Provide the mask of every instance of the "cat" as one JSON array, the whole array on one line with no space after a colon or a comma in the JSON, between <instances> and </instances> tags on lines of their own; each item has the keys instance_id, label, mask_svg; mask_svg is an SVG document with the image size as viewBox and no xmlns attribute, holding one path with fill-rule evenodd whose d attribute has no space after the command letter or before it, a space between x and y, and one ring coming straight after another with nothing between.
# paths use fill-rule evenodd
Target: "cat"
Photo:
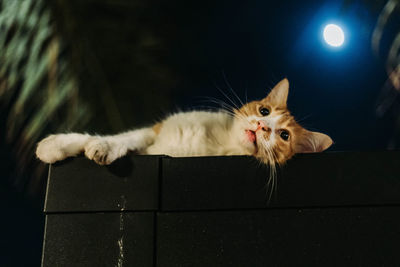
<instances>
[{"instance_id":1,"label":"cat","mask_svg":"<svg viewBox=\"0 0 400 267\"><path fill-rule=\"evenodd\" d=\"M39 142L36 151L37 158L46 163L53 163L83 153L90 159L101 165L110 164L117 159L124 156L130 151L134 151L138 154L163 154L175 157L231 155L251 155L264 163L272 166L283 164L296 153L320 152L330 147L333 143L331 138L325 134L306 130L297 123L287 108L287 100L289 88L289 81L285 78L276 85L264 99L247 103L231 112L221 111L217 112L201 111L180 112L172 115L150 127L143 128L109 136L94 136L87 134L72 133L51 135Z\"/></svg>"}]
</instances>

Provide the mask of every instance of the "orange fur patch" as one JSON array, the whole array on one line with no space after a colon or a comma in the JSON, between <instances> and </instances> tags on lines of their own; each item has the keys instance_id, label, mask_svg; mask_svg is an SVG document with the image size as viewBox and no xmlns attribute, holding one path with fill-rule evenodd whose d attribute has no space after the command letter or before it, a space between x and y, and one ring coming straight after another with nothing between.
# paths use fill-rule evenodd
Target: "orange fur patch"
<instances>
[{"instance_id":1,"label":"orange fur patch","mask_svg":"<svg viewBox=\"0 0 400 267\"><path fill-rule=\"evenodd\" d=\"M154 132L158 135L160 132L162 127L162 123L160 122L158 123L156 123L152 128Z\"/></svg>"}]
</instances>

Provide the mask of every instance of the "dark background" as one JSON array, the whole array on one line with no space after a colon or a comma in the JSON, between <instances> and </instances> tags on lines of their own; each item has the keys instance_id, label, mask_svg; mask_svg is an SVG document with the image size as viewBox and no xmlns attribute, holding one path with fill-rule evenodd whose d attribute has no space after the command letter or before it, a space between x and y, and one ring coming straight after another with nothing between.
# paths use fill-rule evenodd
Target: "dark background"
<instances>
[{"instance_id":1,"label":"dark background","mask_svg":"<svg viewBox=\"0 0 400 267\"><path fill-rule=\"evenodd\" d=\"M80 82L79 96L88 108L89 120L79 127L65 126L64 130L88 131L92 133L111 134L134 127L152 123L172 112L197 108L217 108L212 97L230 103L224 94L234 99L230 86L243 101L261 98L282 78L286 77L290 80L289 108L302 125L309 129L327 133L335 141L330 151L355 150L381 150L398 148L396 131L397 109L392 107L382 116L377 116L376 109L387 78L385 67L387 49L398 28L394 26L386 33L382 51L375 53L371 47L372 32L385 1L210 1L182 1L77 0L69 1L56 0L49 2L57 32L66 44L65 54ZM20 163L10 143L3 142L0 154L2 178L0 188L2 216L1 261L8 266L39 265L44 222L42 213L45 179L43 173L39 188L28 194L29 181L17 186L15 181L21 174L17 172ZM338 49L333 49L324 44L321 38L323 25L335 21L343 25L346 36L345 46ZM2 141L6 131L6 115L2 115ZM55 129L47 128L40 136L51 133ZM27 181L33 173L28 171L23 175ZM63 119L62 112L57 118Z\"/></svg>"}]
</instances>

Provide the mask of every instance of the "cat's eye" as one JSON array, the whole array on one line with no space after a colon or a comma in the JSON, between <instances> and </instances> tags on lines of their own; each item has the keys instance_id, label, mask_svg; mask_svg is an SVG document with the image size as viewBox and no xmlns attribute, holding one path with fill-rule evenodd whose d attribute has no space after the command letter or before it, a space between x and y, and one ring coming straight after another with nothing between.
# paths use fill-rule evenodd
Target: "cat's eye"
<instances>
[{"instance_id":1,"label":"cat's eye","mask_svg":"<svg viewBox=\"0 0 400 267\"><path fill-rule=\"evenodd\" d=\"M269 115L270 112L267 108L263 107L262 107L259 109L259 113L260 112L262 116L266 116Z\"/></svg>"},{"instance_id":2,"label":"cat's eye","mask_svg":"<svg viewBox=\"0 0 400 267\"><path fill-rule=\"evenodd\" d=\"M280 132L280 136L283 140L287 141L289 138L289 132L285 130L283 130Z\"/></svg>"}]
</instances>

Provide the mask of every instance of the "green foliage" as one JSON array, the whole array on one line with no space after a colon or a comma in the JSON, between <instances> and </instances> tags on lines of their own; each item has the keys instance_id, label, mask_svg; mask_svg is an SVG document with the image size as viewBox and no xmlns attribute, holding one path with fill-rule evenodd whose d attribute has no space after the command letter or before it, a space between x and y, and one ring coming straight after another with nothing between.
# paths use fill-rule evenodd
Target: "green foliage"
<instances>
[{"instance_id":1,"label":"green foliage","mask_svg":"<svg viewBox=\"0 0 400 267\"><path fill-rule=\"evenodd\" d=\"M51 15L51 11L44 0L1 0L0 7L0 107L6 118L6 140L12 147L19 166L18 169L21 174L30 170L37 164L33 157L36 144L47 132L59 132L84 125L89 117L87 109L79 100L78 93L79 89L77 80L69 65L62 39L55 31L56 27ZM33 190L39 185L32 184Z\"/></svg>"}]
</instances>

